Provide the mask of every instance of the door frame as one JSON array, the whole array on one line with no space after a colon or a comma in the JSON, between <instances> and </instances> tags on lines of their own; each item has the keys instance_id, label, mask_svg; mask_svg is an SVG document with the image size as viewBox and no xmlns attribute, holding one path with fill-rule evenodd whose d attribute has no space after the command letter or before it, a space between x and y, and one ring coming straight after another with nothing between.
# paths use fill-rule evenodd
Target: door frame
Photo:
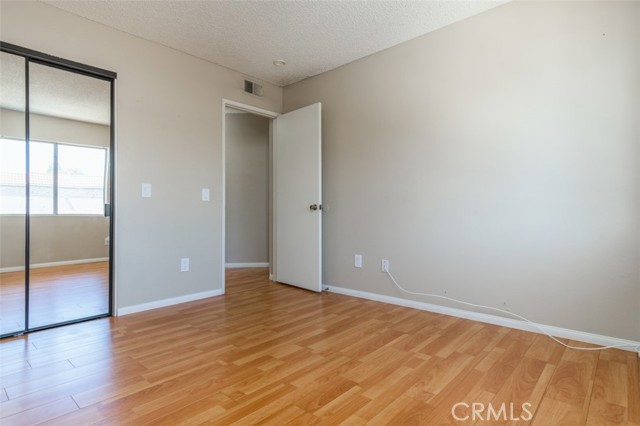
<instances>
[{"instance_id":1,"label":"door frame","mask_svg":"<svg viewBox=\"0 0 640 426\"><path fill-rule=\"evenodd\" d=\"M269 158L270 192L269 197L272 201L276 190L274 177L275 169L274 143L275 137L275 129L274 120L281 114L271 111L232 100L224 98L222 100L222 194L222 202L221 223L222 227L221 240L221 290L224 295L226 291L226 186L226 108L228 107L256 115L268 118L270 122L269 131ZM271 201L269 216L270 235L271 243L269 247L269 277L272 281L275 277L274 265L275 261L275 210L276 206Z\"/></svg>"},{"instance_id":2,"label":"door frame","mask_svg":"<svg viewBox=\"0 0 640 426\"><path fill-rule=\"evenodd\" d=\"M116 157L115 153L116 143L116 135L115 131L116 121L116 108L115 104L117 73L104 69L65 59L2 41L0 41L0 51L22 57L25 61L25 140L27 147L30 140L29 72L29 63L38 64L82 75L107 81L110 83L110 127L109 132L110 144L108 153L109 157L109 183L110 187L109 196L110 211L109 236L109 274L108 313L37 327L29 327L29 281L30 259L30 225L29 196L27 192L25 220L25 330L0 336L2 338L25 334L36 331L112 316L116 312L115 251L115 238L116 230L115 226L116 170ZM27 175L29 173L27 155ZM27 180L26 186L28 192L29 185Z\"/></svg>"}]
</instances>

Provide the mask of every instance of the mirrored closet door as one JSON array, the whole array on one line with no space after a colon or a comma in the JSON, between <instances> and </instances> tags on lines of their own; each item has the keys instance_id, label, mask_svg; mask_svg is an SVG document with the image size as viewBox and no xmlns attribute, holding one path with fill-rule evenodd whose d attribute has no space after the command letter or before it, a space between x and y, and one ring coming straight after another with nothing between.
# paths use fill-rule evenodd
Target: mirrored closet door
<instances>
[{"instance_id":1,"label":"mirrored closet door","mask_svg":"<svg viewBox=\"0 0 640 426\"><path fill-rule=\"evenodd\" d=\"M0 91L2 100L0 104L0 335L9 335L26 330L25 254L26 250L26 148L25 137L26 103L26 89L25 82L26 58L0 51Z\"/></svg>"},{"instance_id":2,"label":"mirrored closet door","mask_svg":"<svg viewBox=\"0 0 640 426\"><path fill-rule=\"evenodd\" d=\"M2 88L1 119L0 223L2 262L0 266L0 335L5 336L111 315L112 271L113 134L113 73L51 57L2 43Z\"/></svg>"}]
</instances>

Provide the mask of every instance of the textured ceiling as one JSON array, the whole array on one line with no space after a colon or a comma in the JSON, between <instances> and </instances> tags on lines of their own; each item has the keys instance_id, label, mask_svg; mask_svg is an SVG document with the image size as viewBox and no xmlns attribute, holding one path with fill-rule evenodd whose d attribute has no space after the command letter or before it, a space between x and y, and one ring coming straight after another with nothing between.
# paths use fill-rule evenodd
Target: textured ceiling
<instances>
[{"instance_id":1,"label":"textured ceiling","mask_svg":"<svg viewBox=\"0 0 640 426\"><path fill-rule=\"evenodd\" d=\"M282 86L313 76L398 44L502 4L508 0L452 0L392 1L388 0L340 1L244 1L187 1L43 0L45 3L143 38L148 39L257 78ZM283 67L275 67L272 62L277 59L284 59L288 64Z\"/></svg>"},{"instance_id":2,"label":"textured ceiling","mask_svg":"<svg viewBox=\"0 0 640 426\"><path fill-rule=\"evenodd\" d=\"M110 123L110 84L106 81L37 64L31 63L29 76L30 82L30 112L35 113L76 120L107 125ZM0 63L0 107L18 111L25 111L25 83L24 58L2 52Z\"/></svg>"}]
</instances>

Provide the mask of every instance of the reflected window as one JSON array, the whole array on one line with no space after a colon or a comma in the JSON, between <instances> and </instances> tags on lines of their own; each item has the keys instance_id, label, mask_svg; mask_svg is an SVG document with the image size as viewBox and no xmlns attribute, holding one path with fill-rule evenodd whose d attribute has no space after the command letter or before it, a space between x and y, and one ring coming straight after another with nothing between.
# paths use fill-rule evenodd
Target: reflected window
<instances>
[{"instance_id":1,"label":"reflected window","mask_svg":"<svg viewBox=\"0 0 640 426\"><path fill-rule=\"evenodd\" d=\"M30 189L30 214L55 214L53 198L54 198L54 170L55 166L54 157L54 144L38 142L31 142L29 150L29 165L30 171L29 175Z\"/></svg>"},{"instance_id":2,"label":"reflected window","mask_svg":"<svg viewBox=\"0 0 640 426\"><path fill-rule=\"evenodd\" d=\"M84 147L68 145L58 145L58 179L57 202L58 214L102 214L104 207L104 191L106 156L106 150L102 148Z\"/></svg>"},{"instance_id":3,"label":"reflected window","mask_svg":"<svg viewBox=\"0 0 640 426\"><path fill-rule=\"evenodd\" d=\"M99 147L90 147L31 141L29 150L30 170L30 214L89 215L103 215L106 175L107 149ZM24 214L26 209L25 202L25 142L20 140L0 139L0 214Z\"/></svg>"},{"instance_id":4,"label":"reflected window","mask_svg":"<svg viewBox=\"0 0 640 426\"><path fill-rule=\"evenodd\" d=\"M25 161L26 157L25 144L23 140L0 139L0 214L25 214L26 210L26 201L25 203L26 190Z\"/></svg>"}]
</instances>

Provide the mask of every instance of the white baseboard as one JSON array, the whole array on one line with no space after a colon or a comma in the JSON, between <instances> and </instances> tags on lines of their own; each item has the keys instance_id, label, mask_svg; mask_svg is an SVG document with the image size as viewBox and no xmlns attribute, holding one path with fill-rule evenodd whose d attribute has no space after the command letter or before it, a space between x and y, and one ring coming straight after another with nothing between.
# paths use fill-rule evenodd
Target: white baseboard
<instances>
[{"instance_id":1,"label":"white baseboard","mask_svg":"<svg viewBox=\"0 0 640 426\"><path fill-rule=\"evenodd\" d=\"M373 293L333 286L325 285L327 291L350 296L386 303L457 317L541 334L540 330L533 325L519 320L499 316L443 306ZM619 349L635 352L635 348L640 347L640 342L563 328L541 324L535 325L542 327L550 334L556 337L579 341L602 346L625 345Z\"/></svg>"},{"instance_id":2,"label":"white baseboard","mask_svg":"<svg viewBox=\"0 0 640 426\"><path fill-rule=\"evenodd\" d=\"M223 293L222 289L217 289L204 292L197 293L166 299L120 308L116 309L116 316L122 316L158 308L170 306L211 297L222 295Z\"/></svg>"},{"instance_id":3,"label":"white baseboard","mask_svg":"<svg viewBox=\"0 0 640 426\"><path fill-rule=\"evenodd\" d=\"M89 263L104 262L109 260L108 256L101 258L82 259L52 262L32 264L30 266L31 269L60 266ZM0 273L11 272L24 271L25 267L23 266L19 266L13 267L0 268Z\"/></svg>"},{"instance_id":4,"label":"white baseboard","mask_svg":"<svg viewBox=\"0 0 640 426\"><path fill-rule=\"evenodd\" d=\"M250 262L246 263L226 263L225 266L227 268L249 268L266 267L270 267L269 262Z\"/></svg>"}]
</instances>

